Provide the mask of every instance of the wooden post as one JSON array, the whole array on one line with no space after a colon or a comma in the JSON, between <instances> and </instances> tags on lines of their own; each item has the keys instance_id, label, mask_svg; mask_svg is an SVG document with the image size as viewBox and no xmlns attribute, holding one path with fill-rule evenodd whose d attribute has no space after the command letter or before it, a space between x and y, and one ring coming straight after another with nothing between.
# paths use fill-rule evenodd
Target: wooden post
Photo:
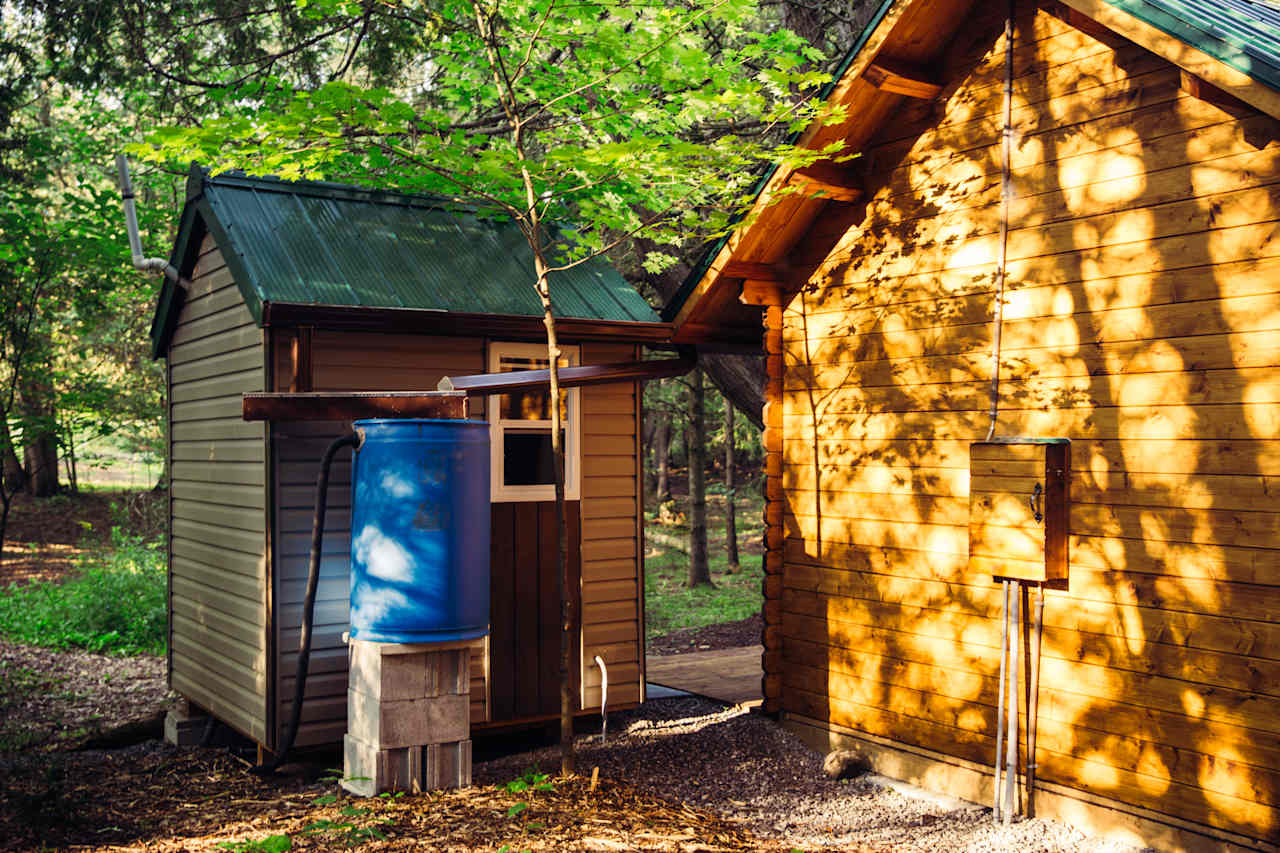
<instances>
[{"instance_id":1,"label":"wooden post","mask_svg":"<svg viewBox=\"0 0 1280 853\"><path fill-rule=\"evenodd\" d=\"M781 602L784 570L783 551L785 536L783 525L782 454L782 398L784 365L782 340L783 292L778 281L748 280L744 282L740 299L743 303L763 306L766 377L762 418L764 425L762 440L765 451L766 482L764 511L765 531L764 580L762 585L763 603L762 712L774 714L781 712L782 636Z\"/></svg>"}]
</instances>

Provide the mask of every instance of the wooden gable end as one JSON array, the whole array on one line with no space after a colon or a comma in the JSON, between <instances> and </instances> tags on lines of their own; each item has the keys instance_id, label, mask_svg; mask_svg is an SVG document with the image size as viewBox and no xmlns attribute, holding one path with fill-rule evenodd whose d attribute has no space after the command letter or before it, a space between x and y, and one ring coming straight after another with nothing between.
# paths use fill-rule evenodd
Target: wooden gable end
<instances>
[{"instance_id":1,"label":"wooden gable end","mask_svg":"<svg viewBox=\"0 0 1280 853\"><path fill-rule=\"evenodd\" d=\"M1204 97L1175 64L1107 31L1078 27L1060 7L1020 4L1014 47L1012 178L997 434L1071 438L1070 589L1047 593L1036 774L1044 783L1037 813L1087 822L1086 800L1120 810L1145 843L1163 847L1211 837L1253 847L1280 838L1280 381L1280 122L1240 102ZM1000 640L1000 587L968 567L969 446L987 435L1001 212L1001 143L1005 50L1000 20L968 21L939 66L945 89L937 102L911 101L861 146L865 197L857 212L818 216L789 250L790 267L813 270L781 297L767 349L774 397L766 411L774 540L766 564L766 679L778 708L800 728L848 735L941 760L976 799L990 801Z\"/></svg>"}]
</instances>

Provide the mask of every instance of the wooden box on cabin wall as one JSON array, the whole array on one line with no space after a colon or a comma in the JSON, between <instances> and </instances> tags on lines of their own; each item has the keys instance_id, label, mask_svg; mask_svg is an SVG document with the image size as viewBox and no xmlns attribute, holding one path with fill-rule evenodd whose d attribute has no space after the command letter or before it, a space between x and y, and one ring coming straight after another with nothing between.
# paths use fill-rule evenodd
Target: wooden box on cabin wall
<instances>
[{"instance_id":1,"label":"wooden box on cabin wall","mask_svg":"<svg viewBox=\"0 0 1280 853\"><path fill-rule=\"evenodd\" d=\"M969 567L972 571L1009 579L1038 583L1065 583L1068 576L1068 481L1070 465L1070 442L1066 439L1006 439L973 443L970 447Z\"/></svg>"}]
</instances>

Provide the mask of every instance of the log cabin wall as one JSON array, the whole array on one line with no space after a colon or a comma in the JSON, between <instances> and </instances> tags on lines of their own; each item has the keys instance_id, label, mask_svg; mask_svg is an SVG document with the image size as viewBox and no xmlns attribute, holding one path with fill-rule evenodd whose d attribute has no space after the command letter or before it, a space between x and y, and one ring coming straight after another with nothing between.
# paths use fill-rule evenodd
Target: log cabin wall
<instances>
[{"instance_id":1,"label":"log cabin wall","mask_svg":"<svg viewBox=\"0 0 1280 853\"><path fill-rule=\"evenodd\" d=\"M262 743L267 737L268 652L267 541L264 425L241 420L241 392L264 390L266 362L263 333L256 325L212 237L204 237L167 355L170 471L169 626L170 687L247 736Z\"/></svg>"},{"instance_id":2,"label":"log cabin wall","mask_svg":"<svg viewBox=\"0 0 1280 853\"><path fill-rule=\"evenodd\" d=\"M1072 438L1070 590L1047 593L1036 775L1071 796L1126 804L1161 822L1193 825L1249 845L1280 840L1280 364L1280 155L1276 121L1230 100L1196 98L1177 68L1120 38L1071 26L1047 11L1024 4L1016 32L1012 210L997 434ZM994 759L1001 588L967 567L968 444L986 436L1000 198L1003 44L999 20L963 33L939 101L906 110L864 149L863 166L871 181L862 218L818 221L843 236L784 311L783 488L786 533L781 652L781 708L793 723L820 733L858 733L978 769Z\"/></svg>"},{"instance_id":3,"label":"log cabin wall","mask_svg":"<svg viewBox=\"0 0 1280 853\"><path fill-rule=\"evenodd\" d=\"M591 660L600 653L610 665L610 707L640 701L638 569L636 542L635 383L582 388L583 428L582 532L581 541L584 642L580 684L584 684L584 707L599 706L599 671ZM277 390L288 390L300 362L310 365L309 390L415 390L434 388L442 376L484 373L486 368L486 343L484 339L344 332L318 329L301 335L310 337L310 356L297 347L298 333L279 331L274 346ZM272 428L273 472L276 507L276 735L283 735L292 702L314 499L316 467L327 443L342 432L342 423L275 423ZM341 638L348 626L350 513L350 454L342 453L332 468L310 670L298 746L339 742L346 729L347 649ZM489 684L491 665L486 641L478 641L472 655L472 724L543 715L539 689L519 700L503 686ZM635 358L635 346L582 344L583 365ZM486 400L480 396L469 401L473 418L484 420ZM550 511L544 503L525 503L537 519ZM540 573L537 566L524 566L537 590ZM531 673L537 687L548 678L546 671ZM529 529L537 554L539 524ZM529 673L516 673L518 684L526 684ZM503 517L495 504L495 524ZM515 665L531 663L526 654ZM553 658L558 663L558 640Z\"/></svg>"}]
</instances>

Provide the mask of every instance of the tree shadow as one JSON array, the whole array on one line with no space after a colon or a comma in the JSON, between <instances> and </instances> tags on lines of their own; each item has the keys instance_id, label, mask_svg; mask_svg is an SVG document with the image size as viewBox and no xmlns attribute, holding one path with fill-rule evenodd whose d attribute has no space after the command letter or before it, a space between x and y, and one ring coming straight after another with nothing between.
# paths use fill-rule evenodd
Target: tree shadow
<instances>
[{"instance_id":1,"label":"tree shadow","mask_svg":"<svg viewBox=\"0 0 1280 853\"><path fill-rule=\"evenodd\" d=\"M1276 122L1249 109L1188 96L1176 68L1120 38L1083 33L1043 10L1023 6L1015 39L1014 178L997 434L1073 439L1070 589L1047 593L1036 762L1038 779L1243 836L1276 840L1280 831L1280 644L1277 560L1275 366L1277 238ZM945 62L945 110L909 107L866 148L862 160L869 179L865 219L846 233L785 311L786 556L784 709L792 713L989 765L994 757L1000 587L967 569L968 444L985 436L1000 198L1003 38L996 21L963 32Z\"/></svg>"}]
</instances>

